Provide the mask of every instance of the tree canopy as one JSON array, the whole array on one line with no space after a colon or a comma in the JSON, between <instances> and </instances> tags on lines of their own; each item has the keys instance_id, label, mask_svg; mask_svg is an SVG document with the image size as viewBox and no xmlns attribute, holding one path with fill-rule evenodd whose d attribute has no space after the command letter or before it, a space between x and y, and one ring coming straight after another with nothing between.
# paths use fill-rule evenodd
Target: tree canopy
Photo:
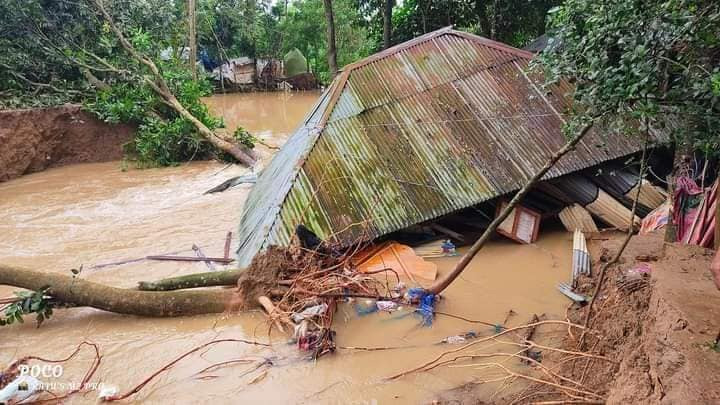
<instances>
[{"instance_id":1,"label":"tree canopy","mask_svg":"<svg viewBox=\"0 0 720 405\"><path fill-rule=\"evenodd\" d=\"M513 0L503 1L461 0L438 1L433 0L331 0L339 69L382 48L449 25L518 47L526 45L548 28L551 45L540 57L538 65L551 83L561 78L573 81L576 116L602 115L623 122L641 117L650 118L655 124L672 127L679 141L710 153L718 150L718 125L720 13L718 2L707 0L622 1L618 0ZM72 102L81 103L109 122L136 122L141 130L131 150L142 160L164 165L215 152L194 132L192 124L172 111L142 79L149 74L147 67L128 55L92 4L96 0L7 0L0 3L3 22L0 27L0 108L43 106ZM296 48L303 54L309 68L324 84L330 81L326 8L323 0L288 0L272 4L255 0L196 0L197 42L201 59L215 65L236 57L281 59ZM188 70L188 2L184 0L103 0L116 23L139 52L155 62L179 101L211 130L222 126L222 121L209 115L200 98L213 90L206 74L194 81ZM393 20L389 31L386 16Z\"/></svg>"},{"instance_id":2,"label":"tree canopy","mask_svg":"<svg viewBox=\"0 0 720 405\"><path fill-rule=\"evenodd\" d=\"M4 96L0 107L50 105L70 101L81 101L88 90L88 77L81 64L95 66L90 71L95 76L101 76L100 57L116 63L122 56L119 48L103 29L103 24L88 5L88 0L73 1L7 0L0 4L3 20L0 30L0 45L5 50L0 57L0 91ZM377 51L383 46L383 9L388 5L393 8L391 44L400 43L427 32L449 25L521 47L544 32L545 13L558 0L519 0L507 1L453 0L449 1L413 0L389 3L385 0L333 0L332 5L336 29L337 59L339 68ZM324 83L330 79L327 57L326 22L322 0L292 0L270 3L253 0L197 0L196 18L198 45L202 55L216 64L240 56L281 59L286 53L296 48L306 57L311 69ZM172 58L183 59L182 51L187 44L187 0L105 0L117 21L151 58L168 57L168 50L172 50ZM33 97L23 97L29 90Z\"/></svg>"},{"instance_id":3,"label":"tree canopy","mask_svg":"<svg viewBox=\"0 0 720 405\"><path fill-rule=\"evenodd\" d=\"M406 41L424 33L433 31L446 26L452 25L459 29L522 48L545 31L545 15L550 8L561 2L557 0L509 0L505 1L459 0L438 1L434 0L406 0L398 7L393 16L393 42L397 43Z\"/></svg>"},{"instance_id":4,"label":"tree canopy","mask_svg":"<svg viewBox=\"0 0 720 405\"><path fill-rule=\"evenodd\" d=\"M541 56L539 66L551 82L561 78L570 79L574 85L575 113L579 116L602 116L618 125L645 119L654 125L667 128L677 143L712 154L720 153L719 137L720 119L720 4L715 1L673 0L655 1L591 0L566 0L562 5L550 10L549 28L551 39L548 47Z\"/></svg>"}]
</instances>

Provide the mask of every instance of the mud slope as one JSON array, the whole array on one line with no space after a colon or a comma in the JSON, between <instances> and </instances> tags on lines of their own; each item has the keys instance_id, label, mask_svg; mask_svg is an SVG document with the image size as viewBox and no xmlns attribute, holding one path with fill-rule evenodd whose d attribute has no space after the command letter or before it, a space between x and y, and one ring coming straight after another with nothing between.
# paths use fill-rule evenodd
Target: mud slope
<instances>
[{"instance_id":1,"label":"mud slope","mask_svg":"<svg viewBox=\"0 0 720 405\"><path fill-rule=\"evenodd\" d=\"M720 330L720 293L713 284L709 270L712 257L710 251L694 246L671 244L664 245L657 240L639 238L636 248L646 253L661 251L658 261L652 263L654 284L651 292L646 315L637 321L642 323L639 345L625 347L622 354L622 362L616 379L609 392L608 403L652 403L669 404L692 403L701 404L720 403L720 353L710 349L709 344L717 335Z\"/></svg>"},{"instance_id":2,"label":"mud slope","mask_svg":"<svg viewBox=\"0 0 720 405\"><path fill-rule=\"evenodd\" d=\"M82 111L79 106L64 106L56 108L0 111L0 182L48 168L72 163L91 162L100 162L120 159L122 155L122 144L130 140L134 133L134 128L126 125L111 125L98 120L89 113Z\"/></svg>"},{"instance_id":3,"label":"mud slope","mask_svg":"<svg viewBox=\"0 0 720 405\"><path fill-rule=\"evenodd\" d=\"M612 269L596 304L597 315L592 325L603 337L596 345L597 350L619 361L619 365L611 368L597 363L577 375L587 386L605 395L609 404L720 404L720 353L708 347L720 330L720 292L715 288L709 269L713 251L693 246L663 243L661 234L643 236L635 236L624 253L619 266ZM651 270L648 283L638 289L628 289L627 271L644 262ZM602 243L590 243L594 259L611 257L620 245L622 237L611 237ZM584 309L570 315L579 323L584 317ZM596 262L595 270L601 265Z\"/></svg>"}]
</instances>

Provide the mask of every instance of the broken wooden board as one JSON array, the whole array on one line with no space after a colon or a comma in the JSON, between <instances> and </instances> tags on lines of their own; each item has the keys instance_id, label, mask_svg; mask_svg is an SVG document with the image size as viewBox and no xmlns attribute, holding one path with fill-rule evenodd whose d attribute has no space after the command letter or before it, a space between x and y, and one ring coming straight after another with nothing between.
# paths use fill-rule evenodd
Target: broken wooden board
<instances>
[{"instance_id":1,"label":"broken wooden board","mask_svg":"<svg viewBox=\"0 0 720 405\"><path fill-rule=\"evenodd\" d=\"M599 189L596 199L585 206L588 211L599 218L606 223L620 230L627 230L631 216L631 210L624 206L623 204L601 189ZM633 227L639 226L641 220L637 215L633 215Z\"/></svg>"},{"instance_id":2,"label":"broken wooden board","mask_svg":"<svg viewBox=\"0 0 720 405\"><path fill-rule=\"evenodd\" d=\"M640 192L637 202L651 209L655 209L664 203L668 197L668 193L661 188L654 185L648 181L643 179L639 184L637 184L624 195L631 200L635 200L639 186Z\"/></svg>"},{"instance_id":3,"label":"broken wooden board","mask_svg":"<svg viewBox=\"0 0 720 405\"><path fill-rule=\"evenodd\" d=\"M528 244L536 241L538 236L541 214L535 211L520 205L517 205L506 218L497 228L497 232L520 243ZM498 206L498 213L503 210L506 205L507 207L507 202L503 201Z\"/></svg>"},{"instance_id":4,"label":"broken wooden board","mask_svg":"<svg viewBox=\"0 0 720 405\"><path fill-rule=\"evenodd\" d=\"M565 228L570 232L574 232L575 230L579 230L583 232L598 232L597 226L592 218L591 214L583 207L576 203L564 208L558 215Z\"/></svg>"}]
</instances>

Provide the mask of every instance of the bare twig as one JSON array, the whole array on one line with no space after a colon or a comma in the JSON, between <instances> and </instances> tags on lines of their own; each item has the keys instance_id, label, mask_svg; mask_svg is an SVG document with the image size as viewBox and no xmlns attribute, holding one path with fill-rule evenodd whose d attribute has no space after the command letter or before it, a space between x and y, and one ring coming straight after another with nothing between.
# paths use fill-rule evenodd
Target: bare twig
<instances>
[{"instance_id":1,"label":"bare twig","mask_svg":"<svg viewBox=\"0 0 720 405\"><path fill-rule=\"evenodd\" d=\"M483 247L493 234L496 229L505 219L510 214L514 208L538 181L565 155L574 149L577 144L582 140L592 127L592 121L589 122L572 138L561 148L551 155L545 164L532 176L498 215L493 220L488 227L450 272L444 277L436 281L428 290L430 292L434 294L438 294L450 285L462 272L474 257Z\"/></svg>"},{"instance_id":2,"label":"bare twig","mask_svg":"<svg viewBox=\"0 0 720 405\"><path fill-rule=\"evenodd\" d=\"M635 214L637 207L640 193L642 189L642 181L647 166L646 159L647 151L649 140L649 129L647 120L646 118L645 129L645 137L641 160L641 164L636 194L633 202L629 220L629 224L627 234L622 244L612 259L603 265L600 272L599 278L590 302L587 307L585 319L583 324L584 328L580 338L579 347L584 345L587 330L588 330L592 314L592 309L600 293L606 277L607 269L611 266L615 265L619 260L622 254L629 243L635 231Z\"/></svg>"},{"instance_id":3,"label":"bare twig","mask_svg":"<svg viewBox=\"0 0 720 405\"><path fill-rule=\"evenodd\" d=\"M583 326L564 321L556 320L546 320L530 324L523 325L507 329L503 331L487 337L478 339L472 342L455 349L448 351L442 353L435 358L416 367L396 374L386 378L388 380L393 380L415 372L423 369L435 363L450 354L459 352L483 342L491 340L509 333L541 325L551 324L562 325L570 325L579 329L584 329Z\"/></svg>"},{"instance_id":4,"label":"bare twig","mask_svg":"<svg viewBox=\"0 0 720 405\"><path fill-rule=\"evenodd\" d=\"M172 368L172 367L183 359L198 351L215 344L227 342L238 342L253 345L268 347L271 345L264 343L242 339L231 339L219 339L211 341L196 347L185 353L156 371L149 376L129 391L123 394L116 395L105 398L105 401L116 401L125 399L136 394L156 377Z\"/></svg>"}]
</instances>

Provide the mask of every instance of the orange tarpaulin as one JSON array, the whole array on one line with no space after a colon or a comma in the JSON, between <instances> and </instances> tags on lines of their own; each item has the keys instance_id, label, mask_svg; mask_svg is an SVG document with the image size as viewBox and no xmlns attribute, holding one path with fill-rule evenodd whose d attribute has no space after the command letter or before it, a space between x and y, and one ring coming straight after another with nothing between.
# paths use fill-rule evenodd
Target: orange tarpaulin
<instances>
[{"instance_id":1,"label":"orange tarpaulin","mask_svg":"<svg viewBox=\"0 0 720 405\"><path fill-rule=\"evenodd\" d=\"M366 273L379 271L388 268L395 270L400 277L405 276L413 282L422 286L423 282L434 281L437 275L437 268L436 264L427 261L417 255L411 247L395 242L387 242L387 243L371 248L356 255L355 261L359 271Z\"/></svg>"}]
</instances>

